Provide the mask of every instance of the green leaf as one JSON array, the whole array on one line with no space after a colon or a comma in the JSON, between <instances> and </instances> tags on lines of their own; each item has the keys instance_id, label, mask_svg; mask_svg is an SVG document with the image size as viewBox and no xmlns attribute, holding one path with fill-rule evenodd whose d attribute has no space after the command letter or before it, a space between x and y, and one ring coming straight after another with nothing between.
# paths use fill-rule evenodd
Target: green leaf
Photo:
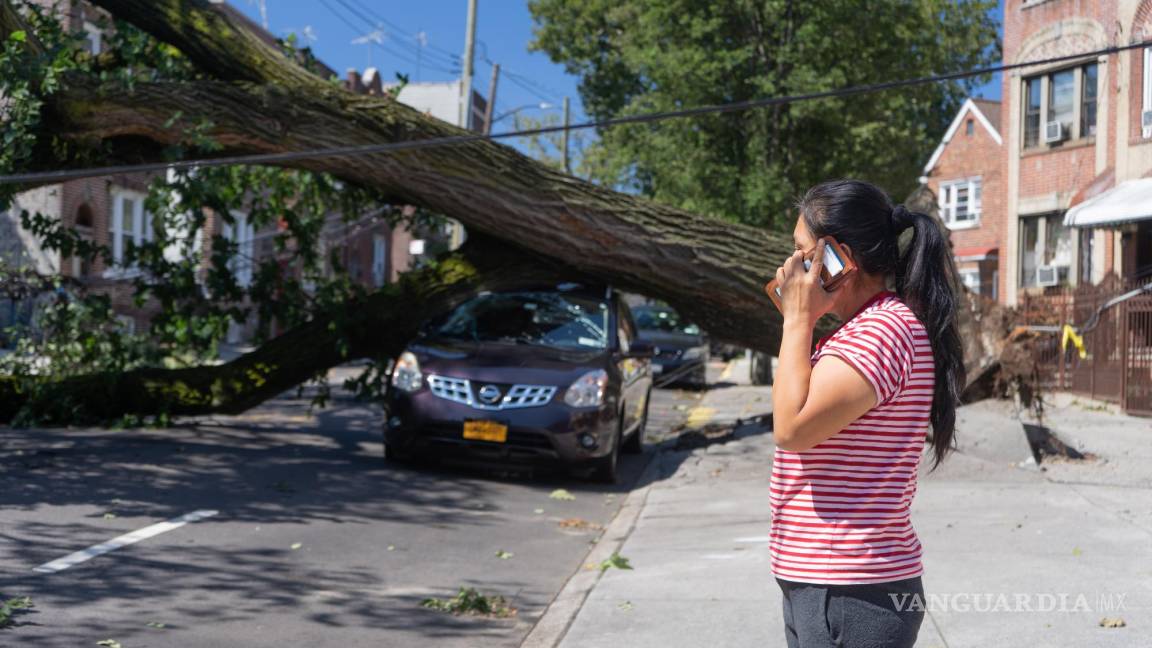
<instances>
[{"instance_id":1,"label":"green leaf","mask_svg":"<svg viewBox=\"0 0 1152 648\"><path fill-rule=\"evenodd\" d=\"M498 550L495 555L498 558L506 560L512 558L514 554L510 552L502 550Z\"/></svg>"},{"instance_id":2,"label":"green leaf","mask_svg":"<svg viewBox=\"0 0 1152 648\"><path fill-rule=\"evenodd\" d=\"M566 489L561 488L553 491L550 495L551 499L566 501L570 501L576 499L574 495Z\"/></svg>"},{"instance_id":3,"label":"green leaf","mask_svg":"<svg viewBox=\"0 0 1152 648\"><path fill-rule=\"evenodd\" d=\"M624 570L631 570L632 568L628 559L622 556L618 552L614 552L609 558L601 562L600 569L603 572L610 568L614 568Z\"/></svg>"},{"instance_id":4,"label":"green leaf","mask_svg":"<svg viewBox=\"0 0 1152 648\"><path fill-rule=\"evenodd\" d=\"M10 33L9 40L21 43L26 42L27 35L24 30L17 30Z\"/></svg>"}]
</instances>

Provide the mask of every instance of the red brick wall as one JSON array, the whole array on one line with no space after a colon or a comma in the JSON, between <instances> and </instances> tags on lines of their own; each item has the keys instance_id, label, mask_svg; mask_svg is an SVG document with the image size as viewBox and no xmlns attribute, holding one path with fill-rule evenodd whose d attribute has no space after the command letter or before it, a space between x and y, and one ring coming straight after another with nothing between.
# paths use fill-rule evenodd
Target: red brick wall
<instances>
[{"instance_id":1,"label":"red brick wall","mask_svg":"<svg viewBox=\"0 0 1152 648\"><path fill-rule=\"evenodd\" d=\"M1145 139L1142 134L1141 117L1142 109L1144 69L1144 53L1142 49L1135 49L1130 52L1130 72L1128 80L1132 99L1128 108L1129 112L1129 131L1128 135L1130 144L1145 144L1152 143L1152 138ZM1132 36L1132 40L1137 42L1152 40L1152 0L1144 0L1137 9L1130 32Z\"/></svg>"},{"instance_id":2,"label":"red brick wall","mask_svg":"<svg viewBox=\"0 0 1152 648\"><path fill-rule=\"evenodd\" d=\"M1007 152L1020 156L1019 196L1023 198L1057 192L1073 194L1096 176L1095 146L1081 143L1095 140L1076 140L1051 148L1042 146L1036 150ZM1037 3L1020 0L1007 0L1004 14L1003 55L1006 62L1016 62L1028 39L1052 24L1069 19L1088 19L1096 21L1107 33L1114 28L1118 3L1101 0L1049 0ZM1081 34L1070 34L1047 42L1026 56L1029 60L1093 50L1106 45ZM1023 93L1015 106L1005 105L1005 125L1011 123L1017 130L1021 130ZM1109 114L1098 111L1097 124L1107 120L1109 137L1115 133L1115 105L1118 98L1113 91L1109 96ZM1106 69L1110 87L1115 88L1119 57L1113 54L1101 71ZM1003 97L1010 97L1013 84L1021 83L1021 77L1005 73L1003 83ZM1097 96L1104 97L1108 89L1102 88Z\"/></svg>"},{"instance_id":3,"label":"red brick wall","mask_svg":"<svg viewBox=\"0 0 1152 648\"><path fill-rule=\"evenodd\" d=\"M1024 198L1058 192L1069 192L1074 193L1089 183L1096 177L1095 168L1095 145L1081 145L1065 142L1066 146L1049 150L1028 151L1022 154L1020 162L1019 195Z\"/></svg>"},{"instance_id":4,"label":"red brick wall","mask_svg":"<svg viewBox=\"0 0 1152 648\"><path fill-rule=\"evenodd\" d=\"M1049 0L1043 1L1007 0L1005 4L1002 41L1003 57L1006 63L1075 54L1129 41L1129 25L1120 25L1118 21L1119 2L1106 0ZM1060 194L1070 198L1097 176L1097 151L1094 138L1066 142L1054 147L1041 146L1033 150L1006 149L1002 160L1006 169L1013 155L1019 160L1017 196L1022 199ZM1097 125L1104 128L1108 139L1101 167L1115 167L1117 138L1130 135L1117 133L1117 110L1130 108L1119 106L1118 84L1128 81L1128 75L1120 79L1119 55L1112 55L1097 69L1108 81L1098 89L1098 102L1107 99L1107 110L1098 103ZM1021 75L1003 74L1002 96L1007 100L1016 90L1018 97L1016 104L1004 103L1004 133L1007 147L1009 131L1016 132L1018 147L1023 136L1022 117L1024 93L1018 86L1022 83ZM1005 248L1009 229L1018 227L1017 214L1009 214L1005 226ZM1001 249L1003 257L1017 258L1019 249ZM1018 278L1002 276L1002 288ZM1056 70L1068 65L1026 72L1029 76L1035 72ZM1058 33L1046 29L1063 22Z\"/></svg>"}]
</instances>

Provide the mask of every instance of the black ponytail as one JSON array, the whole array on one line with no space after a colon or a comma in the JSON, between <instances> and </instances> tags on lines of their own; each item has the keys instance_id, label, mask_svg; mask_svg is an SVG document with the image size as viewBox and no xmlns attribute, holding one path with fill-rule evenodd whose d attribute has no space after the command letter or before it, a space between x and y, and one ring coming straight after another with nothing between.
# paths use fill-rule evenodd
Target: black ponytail
<instances>
[{"instance_id":1,"label":"black ponytail","mask_svg":"<svg viewBox=\"0 0 1152 648\"><path fill-rule=\"evenodd\" d=\"M962 343L956 319L960 304L954 264L946 235L936 220L925 214L909 211L902 205L894 206L883 190L866 182L851 180L837 180L819 184L808 191L798 204L802 218L815 237L830 235L850 248L858 265L866 273L894 277L896 291L925 327L931 343L935 366L935 385L930 417L932 429L931 441L934 452L933 471L954 448L956 409L966 378ZM911 228L911 241L902 253L899 244L901 231Z\"/></svg>"}]
</instances>

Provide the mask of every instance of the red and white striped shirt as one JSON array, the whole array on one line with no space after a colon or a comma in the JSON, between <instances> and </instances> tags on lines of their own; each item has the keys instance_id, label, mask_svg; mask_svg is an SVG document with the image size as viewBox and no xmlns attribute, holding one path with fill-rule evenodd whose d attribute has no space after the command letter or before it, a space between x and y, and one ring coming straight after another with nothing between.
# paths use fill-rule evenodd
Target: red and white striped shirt
<instances>
[{"instance_id":1,"label":"red and white striped shirt","mask_svg":"<svg viewBox=\"0 0 1152 648\"><path fill-rule=\"evenodd\" d=\"M858 370L871 383L877 395L877 404L854 422L813 448L798 452L776 448L770 483L771 518L770 553L773 575L785 580L827 584L856 584L888 582L922 575L921 546L910 520L910 507L917 488L917 469L925 443L934 388L934 360L925 327L895 293L886 290L873 297L859 312L830 336L821 340L811 358L813 366L825 354L839 357Z\"/></svg>"}]
</instances>

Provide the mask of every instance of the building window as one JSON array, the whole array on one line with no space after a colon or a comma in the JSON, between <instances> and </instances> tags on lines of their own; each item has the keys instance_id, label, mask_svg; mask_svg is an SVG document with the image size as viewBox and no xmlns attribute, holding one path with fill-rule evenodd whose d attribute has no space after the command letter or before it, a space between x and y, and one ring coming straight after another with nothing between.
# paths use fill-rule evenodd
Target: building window
<instances>
[{"instance_id":1,"label":"building window","mask_svg":"<svg viewBox=\"0 0 1152 648\"><path fill-rule=\"evenodd\" d=\"M1024 147L1034 147L1038 145L1041 119L1041 105L1040 101L1041 79L1037 77L1025 81L1025 93L1026 97L1025 104Z\"/></svg>"},{"instance_id":2,"label":"building window","mask_svg":"<svg viewBox=\"0 0 1152 648\"><path fill-rule=\"evenodd\" d=\"M239 286L246 288L250 286L253 278L254 256L254 226L249 222L247 214L239 213L232 213L233 223L224 222L222 230L222 237L236 245L227 267L233 274Z\"/></svg>"},{"instance_id":3,"label":"building window","mask_svg":"<svg viewBox=\"0 0 1152 648\"><path fill-rule=\"evenodd\" d=\"M1094 137L1096 133L1098 86L1098 70L1096 62L1072 68L1068 68L1029 78L1024 80L1024 129L1023 146L1027 148L1036 147L1042 144L1055 145L1065 140Z\"/></svg>"},{"instance_id":4,"label":"building window","mask_svg":"<svg viewBox=\"0 0 1152 648\"><path fill-rule=\"evenodd\" d=\"M1047 116L1045 120L1045 127L1054 122L1059 123L1065 132L1070 136L1075 105L1075 79L1074 70L1069 69L1051 74L1048 79L1048 95ZM1046 140L1048 136L1046 132Z\"/></svg>"},{"instance_id":5,"label":"building window","mask_svg":"<svg viewBox=\"0 0 1152 648\"><path fill-rule=\"evenodd\" d=\"M102 33L99 27L94 23L86 20L83 24L83 28L85 43L85 50L94 56L98 55L102 50Z\"/></svg>"},{"instance_id":6,"label":"building window","mask_svg":"<svg viewBox=\"0 0 1152 648\"><path fill-rule=\"evenodd\" d=\"M1098 80L1098 72L1096 63L1082 67L1080 100L1081 104L1080 125L1080 137L1092 137L1096 136Z\"/></svg>"},{"instance_id":7,"label":"building window","mask_svg":"<svg viewBox=\"0 0 1152 648\"><path fill-rule=\"evenodd\" d=\"M151 214L145 211L145 195L139 192L120 189L114 189L111 193L113 210L110 230L113 255L113 265L124 266L128 253L131 248L153 240L154 234Z\"/></svg>"},{"instance_id":8,"label":"building window","mask_svg":"<svg viewBox=\"0 0 1152 648\"><path fill-rule=\"evenodd\" d=\"M962 283L974 294L980 294L981 290L981 282L979 269L966 269L964 270L960 270L959 273Z\"/></svg>"},{"instance_id":9,"label":"building window","mask_svg":"<svg viewBox=\"0 0 1152 648\"><path fill-rule=\"evenodd\" d=\"M970 136L974 134L974 120L969 118L966 122L966 135Z\"/></svg>"},{"instance_id":10,"label":"building window","mask_svg":"<svg viewBox=\"0 0 1152 648\"><path fill-rule=\"evenodd\" d=\"M74 223L75 229L80 238L90 243L93 239L93 217L91 208L87 204L83 204L78 207ZM91 258L81 255L72 255L72 276L78 278L88 277L91 273Z\"/></svg>"},{"instance_id":11,"label":"building window","mask_svg":"<svg viewBox=\"0 0 1152 648\"><path fill-rule=\"evenodd\" d=\"M1073 240L1070 230L1063 225L1063 213L1056 213L1040 216L1023 217L1020 221L1020 287L1028 287L1067 284L1073 257Z\"/></svg>"},{"instance_id":12,"label":"building window","mask_svg":"<svg viewBox=\"0 0 1152 648\"><path fill-rule=\"evenodd\" d=\"M1152 112L1152 47L1144 48L1143 67L1143 90L1142 113L1142 137L1147 138L1152 137L1152 118L1146 118L1143 116Z\"/></svg>"},{"instance_id":13,"label":"building window","mask_svg":"<svg viewBox=\"0 0 1152 648\"><path fill-rule=\"evenodd\" d=\"M372 272L373 282L376 287L380 287L384 285L386 281L387 240L384 235L376 234L373 239L373 251Z\"/></svg>"},{"instance_id":14,"label":"building window","mask_svg":"<svg viewBox=\"0 0 1152 648\"><path fill-rule=\"evenodd\" d=\"M981 211L981 178L979 177L941 183L939 201L941 219L949 226L966 225L974 225L978 223Z\"/></svg>"}]
</instances>

